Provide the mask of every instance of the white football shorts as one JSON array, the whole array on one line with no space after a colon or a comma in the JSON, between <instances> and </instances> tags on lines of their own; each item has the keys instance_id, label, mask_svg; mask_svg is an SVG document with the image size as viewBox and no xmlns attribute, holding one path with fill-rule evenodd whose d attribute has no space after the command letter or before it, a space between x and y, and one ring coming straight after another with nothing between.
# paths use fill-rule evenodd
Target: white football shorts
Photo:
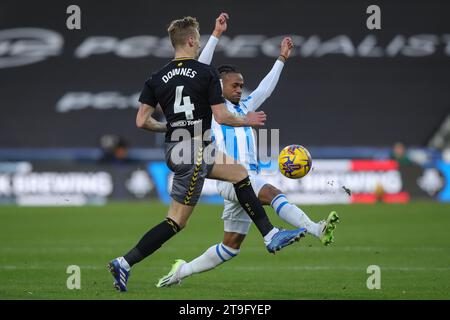
<instances>
[{"instance_id":1,"label":"white football shorts","mask_svg":"<svg viewBox=\"0 0 450 320\"><path fill-rule=\"evenodd\" d=\"M252 220L241 206L238 200L232 183L221 181L217 181L217 188L219 193L224 199L224 210L221 218L224 220L224 232L233 232L246 235L248 233ZM267 182L263 178L262 176L255 174L254 175L250 174L250 180L255 193L258 197L260 191Z\"/></svg>"}]
</instances>

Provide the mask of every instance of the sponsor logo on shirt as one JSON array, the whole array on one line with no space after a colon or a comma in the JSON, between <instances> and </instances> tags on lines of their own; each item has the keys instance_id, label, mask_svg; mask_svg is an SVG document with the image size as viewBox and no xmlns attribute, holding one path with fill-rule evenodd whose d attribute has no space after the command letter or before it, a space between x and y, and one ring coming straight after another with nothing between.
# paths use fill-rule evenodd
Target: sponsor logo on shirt
<instances>
[{"instance_id":1,"label":"sponsor logo on shirt","mask_svg":"<svg viewBox=\"0 0 450 320\"><path fill-rule=\"evenodd\" d=\"M182 120L170 123L171 127L179 127L190 126L200 124L202 123L202 119L198 119L200 120Z\"/></svg>"}]
</instances>

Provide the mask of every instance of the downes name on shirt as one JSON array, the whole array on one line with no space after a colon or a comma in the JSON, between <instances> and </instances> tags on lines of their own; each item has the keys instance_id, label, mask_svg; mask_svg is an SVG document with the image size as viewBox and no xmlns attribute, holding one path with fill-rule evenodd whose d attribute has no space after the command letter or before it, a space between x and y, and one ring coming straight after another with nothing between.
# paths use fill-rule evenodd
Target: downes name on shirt
<instances>
[{"instance_id":1,"label":"downes name on shirt","mask_svg":"<svg viewBox=\"0 0 450 320\"><path fill-rule=\"evenodd\" d=\"M196 76L197 72L198 71L193 70L190 68L176 68L178 69L173 69L169 71L163 76L162 77L163 82L166 83L173 77L177 75L187 76L188 77L193 78Z\"/></svg>"}]
</instances>

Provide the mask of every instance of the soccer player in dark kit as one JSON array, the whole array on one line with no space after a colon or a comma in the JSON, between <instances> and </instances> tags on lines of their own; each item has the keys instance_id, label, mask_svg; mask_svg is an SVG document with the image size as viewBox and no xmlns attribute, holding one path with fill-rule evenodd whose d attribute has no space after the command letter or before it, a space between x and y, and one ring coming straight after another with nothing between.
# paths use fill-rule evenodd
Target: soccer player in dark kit
<instances>
[{"instance_id":1,"label":"soccer player in dark kit","mask_svg":"<svg viewBox=\"0 0 450 320\"><path fill-rule=\"evenodd\" d=\"M200 196L205 178L227 181L233 183L239 203L250 217L262 235L268 252L274 253L298 240L306 234L306 229L282 230L274 227L269 220L253 189L246 169L235 160L216 150L215 144L211 143L210 133L212 114L218 123L234 127L243 126L263 126L266 119L264 112L248 112L245 117L237 116L228 111L223 99L219 75L214 68L196 60L200 45L199 23L192 17L185 17L171 22L168 31L175 53L175 58L154 74L146 81L139 100L141 104L136 119L137 126L148 131L166 132L165 142L166 162L168 166L174 173L171 195L172 199L166 219L148 231L128 253L111 261L108 266L113 276L115 288L120 291L127 291L127 283L131 267L153 253L174 235L184 228ZM158 103L166 116L167 123L158 122L152 116ZM216 23L228 18L228 14L221 14Z\"/></svg>"}]
</instances>

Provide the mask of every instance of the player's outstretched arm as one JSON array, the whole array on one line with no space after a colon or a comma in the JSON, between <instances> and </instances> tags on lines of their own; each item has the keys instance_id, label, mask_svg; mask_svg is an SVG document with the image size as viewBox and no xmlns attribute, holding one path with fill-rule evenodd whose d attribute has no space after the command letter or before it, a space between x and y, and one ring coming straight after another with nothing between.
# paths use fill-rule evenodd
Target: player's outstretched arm
<instances>
[{"instance_id":1,"label":"player's outstretched arm","mask_svg":"<svg viewBox=\"0 0 450 320\"><path fill-rule=\"evenodd\" d=\"M152 115L155 111L155 108L149 105L142 103L141 103L138 111L136 119L136 123L137 127L148 131L157 132L166 132L167 130L166 123L160 122L153 118Z\"/></svg>"},{"instance_id":2,"label":"player's outstretched arm","mask_svg":"<svg viewBox=\"0 0 450 320\"><path fill-rule=\"evenodd\" d=\"M253 111L259 108L266 99L271 95L277 84L283 68L285 63L290 56L293 45L292 39L289 37L285 37L281 43L280 54L269 73L263 79L258 86L249 96L244 102L248 109L248 110Z\"/></svg>"},{"instance_id":3,"label":"player's outstretched arm","mask_svg":"<svg viewBox=\"0 0 450 320\"><path fill-rule=\"evenodd\" d=\"M221 13L217 19L216 18L215 28L205 47L202 51L200 57L199 55L198 61L209 65L211 63L215 48L223 32L225 32L227 28L227 20L229 19L229 15L226 13Z\"/></svg>"},{"instance_id":4,"label":"player's outstretched arm","mask_svg":"<svg viewBox=\"0 0 450 320\"><path fill-rule=\"evenodd\" d=\"M248 112L245 117L236 116L228 110L224 103L213 105L211 107L214 117L217 123L235 127L246 126L256 127L263 126L266 120L267 116L263 111L255 112Z\"/></svg>"}]
</instances>

